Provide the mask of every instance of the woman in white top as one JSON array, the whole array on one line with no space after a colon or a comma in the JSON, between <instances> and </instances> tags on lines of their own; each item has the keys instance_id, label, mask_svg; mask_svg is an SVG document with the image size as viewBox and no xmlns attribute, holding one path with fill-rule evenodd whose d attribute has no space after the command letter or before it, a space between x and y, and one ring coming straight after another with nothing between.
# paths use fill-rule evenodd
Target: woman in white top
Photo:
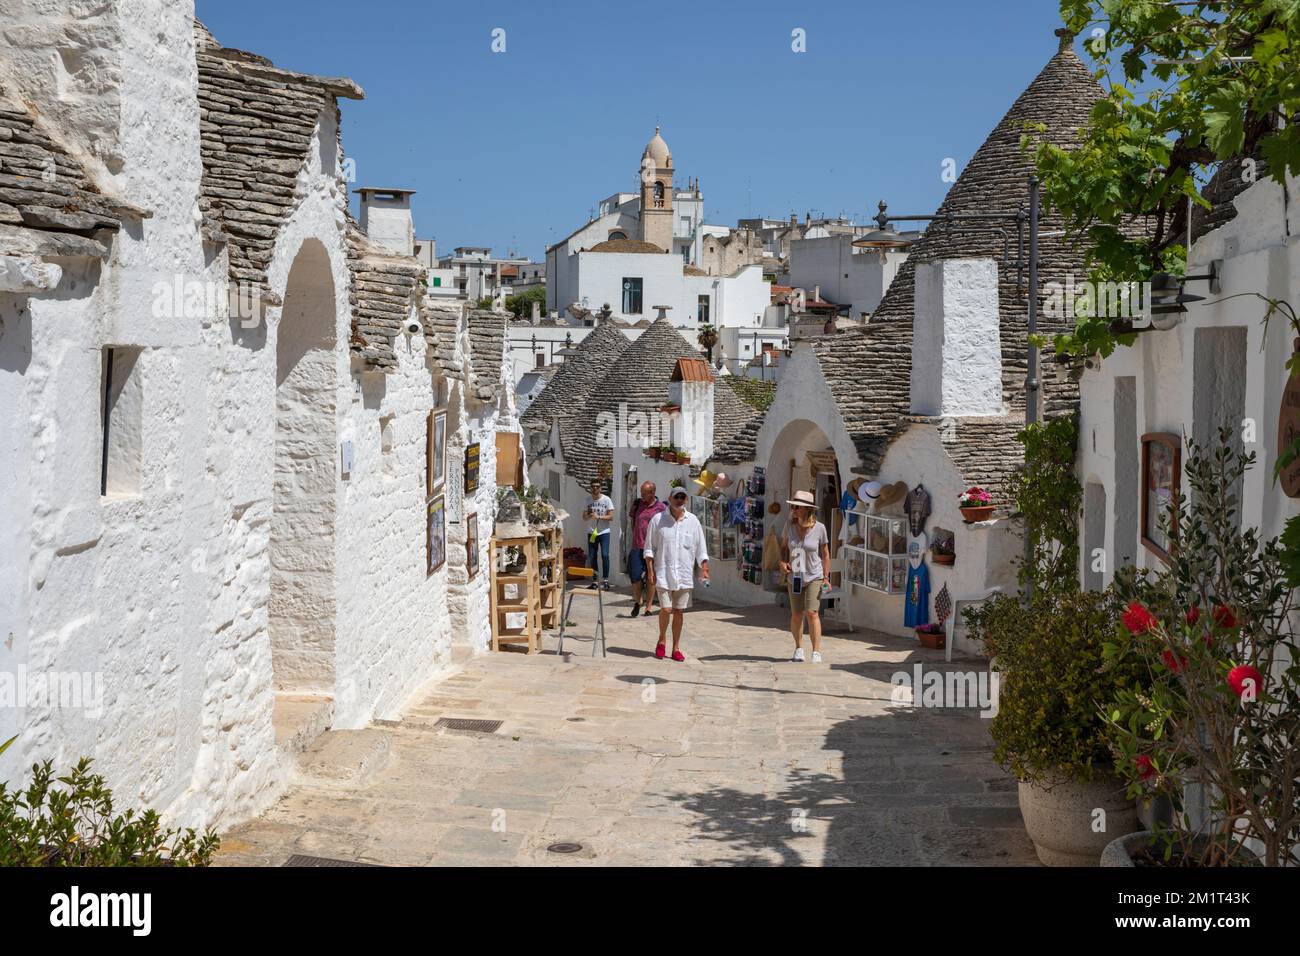
<instances>
[{"instance_id":1,"label":"woman in white top","mask_svg":"<svg viewBox=\"0 0 1300 956\"><path fill-rule=\"evenodd\" d=\"M788 592L791 610L790 631L796 645L792 661L801 662L805 660L802 644L803 631L806 622L812 646L812 663L821 663L821 627L819 613L822 592L830 589L825 575L830 563L829 538L825 525L816 519L815 500L811 492L799 491L786 504L791 507L791 517L782 536L780 570L789 576Z\"/></svg>"}]
</instances>

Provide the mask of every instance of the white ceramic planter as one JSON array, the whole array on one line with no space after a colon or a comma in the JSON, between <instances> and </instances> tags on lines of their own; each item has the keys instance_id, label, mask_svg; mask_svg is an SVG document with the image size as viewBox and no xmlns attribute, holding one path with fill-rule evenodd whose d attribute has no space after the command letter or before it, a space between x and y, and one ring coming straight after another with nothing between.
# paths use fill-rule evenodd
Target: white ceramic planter
<instances>
[{"instance_id":1,"label":"white ceramic planter","mask_svg":"<svg viewBox=\"0 0 1300 956\"><path fill-rule=\"evenodd\" d=\"M1023 782L1019 784L1019 804L1028 834L1034 843L1040 861L1049 866L1097 866L1104 850L1115 838L1115 834L1131 834L1140 827L1134 802L1126 797L1124 784L1112 774L1100 774L1088 782L1061 781L1046 788ZM1097 829L1104 822L1104 830Z\"/></svg>"}]
</instances>

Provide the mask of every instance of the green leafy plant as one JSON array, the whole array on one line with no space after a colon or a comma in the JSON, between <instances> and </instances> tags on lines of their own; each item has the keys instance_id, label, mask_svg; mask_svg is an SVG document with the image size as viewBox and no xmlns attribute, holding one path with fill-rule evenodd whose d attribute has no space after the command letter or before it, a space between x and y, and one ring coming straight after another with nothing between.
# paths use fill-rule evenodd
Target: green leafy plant
<instances>
[{"instance_id":1,"label":"green leafy plant","mask_svg":"<svg viewBox=\"0 0 1300 956\"><path fill-rule=\"evenodd\" d=\"M1170 565L1158 572L1117 574L1116 590L1128 606L1106 649L1107 669L1127 672L1135 664L1147 677L1146 689L1120 688L1104 710L1117 763L1133 795L1164 796L1173 808L1173 824L1157 831L1165 860L1186 865L1230 865L1243 860L1243 840L1258 841L1266 865L1294 865L1300 845L1300 655L1289 621L1295 602L1278 540L1260 541L1257 528L1242 528L1235 492L1255 456L1234 449L1231 430L1225 427L1213 449L1188 441L1187 481L1192 495L1176 501L1170 526L1177 544Z\"/></svg>"},{"instance_id":2,"label":"green leafy plant","mask_svg":"<svg viewBox=\"0 0 1300 956\"><path fill-rule=\"evenodd\" d=\"M545 313L546 301L546 290L542 288L534 288L521 293L509 295L505 301L505 308L517 318L522 319L531 317L532 303L537 302L540 309Z\"/></svg>"},{"instance_id":3,"label":"green leafy plant","mask_svg":"<svg viewBox=\"0 0 1300 956\"><path fill-rule=\"evenodd\" d=\"M1191 205L1207 206L1198 187L1227 160L1241 156L1243 178L1256 175L1252 157L1262 155L1277 182L1300 171L1300 129L1282 120L1300 112L1300 5L1290 0L1210 0L1177 4L1107 0L1061 0L1060 13L1069 31L1091 36L1084 44L1109 90L1095 106L1079 142L1067 148L1042 141L1031 127L1023 142L1032 153L1043 185L1045 205L1062 216L1068 235L1087 247L1091 281L1142 282L1158 272L1184 272L1186 255L1185 240ZM1117 345L1132 344L1134 334L1113 329L1110 316L1079 315L1075 332L1055 337L1055 350L1081 356L1110 354Z\"/></svg>"},{"instance_id":4,"label":"green leafy plant","mask_svg":"<svg viewBox=\"0 0 1300 956\"><path fill-rule=\"evenodd\" d=\"M1016 437L1024 448L1025 465L1012 474L1008 487L1019 513L1023 517L1030 542L1029 561L1021 563L1017 572L1021 586L1031 585L1036 590L1068 591L1078 589L1079 517L1082 504L1082 487L1076 475L1074 466L1078 428L1076 419L1071 416L1028 425Z\"/></svg>"},{"instance_id":5,"label":"green leafy plant","mask_svg":"<svg viewBox=\"0 0 1300 956\"><path fill-rule=\"evenodd\" d=\"M706 352L710 363L712 363L712 352L718 341L718 333L716 327L710 324L706 323L699 325L697 333L697 342Z\"/></svg>"},{"instance_id":6,"label":"green leafy plant","mask_svg":"<svg viewBox=\"0 0 1300 956\"><path fill-rule=\"evenodd\" d=\"M736 375L728 378L728 383L736 395L744 402L752 407L765 412L771 405L776 393L776 382L749 378L741 375Z\"/></svg>"},{"instance_id":7,"label":"green leafy plant","mask_svg":"<svg viewBox=\"0 0 1300 956\"><path fill-rule=\"evenodd\" d=\"M3 755L6 750L17 740L17 734L1 744L0 745L0 755Z\"/></svg>"},{"instance_id":8,"label":"green leafy plant","mask_svg":"<svg viewBox=\"0 0 1300 956\"><path fill-rule=\"evenodd\" d=\"M1109 771L1111 759L1101 705L1113 697L1117 687L1136 686L1140 672L1136 666L1118 667L1102 673L1103 648L1112 635L1119 616L1115 600L1108 592L1038 592L1028 606L1011 595L1000 595L964 613L967 623L990 655L995 656L1001 678L997 711L990 728L995 745L995 759L1020 780L1048 787L1063 781L1089 781L1099 771Z\"/></svg>"},{"instance_id":9,"label":"green leafy plant","mask_svg":"<svg viewBox=\"0 0 1300 956\"><path fill-rule=\"evenodd\" d=\"M220 842L211 828L200 835L193 829L165 829L154 810L115 812L112 794L101 776L90 772L91 758L82 758L66 776L55 778L50 761L33 765L31 781L25 789L12 789L0 782L0 867L29 866L208 866Z\"/></svg>"}]
</instances>

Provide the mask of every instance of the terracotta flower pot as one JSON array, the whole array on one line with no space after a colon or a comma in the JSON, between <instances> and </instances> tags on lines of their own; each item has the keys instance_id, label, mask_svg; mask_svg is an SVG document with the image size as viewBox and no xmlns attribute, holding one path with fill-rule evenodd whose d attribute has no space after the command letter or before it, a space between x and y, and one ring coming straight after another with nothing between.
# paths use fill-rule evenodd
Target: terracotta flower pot
<instances>
[{"instance_id":1,"label":"terracotta flower pot","mask_svg":"<svg viewBox=\"0 0 1300 956\"><path fill-rule=\"evenodd\" d=\"M685 465L689 465L691 460L691 455L677 455L677 463Z\"/></svg>"},{"instance_id":2,"label":"terracotta flower pot","mask_svg":"<svg viewBox=\"0 0 1300 956\"><path fill-rule=\"evenodd\" d=\"M959 509L966 523L972 523L987 520L992 517L995 508L992 504L987 506L971 507L962 507Z\"/></svg>"},{"instance_id":3,"label":"terracotta flower pot","mask_svg":"<svg viewBox=\"0 0 1300 956\"><path fill-rule=\"evenodd\" d=\"M646 453L648 457L654 460L658 460L660 457L660 450L658 447L655 447L647 449Z\"/></svg>"},{"instance_id":4,"label":"terracotta flower pot","mask_svg":"<svg viewBox=\"0 0 1300 956\"><path fill-rule=\"evenodd\" d=\"M928 630L928 626L916 628L915 632L918 640L925 648L940 650L944 648L946 643L946 633L941 629L936 632Z\"/></svg>"},{"instance_id":5,"label":"terracotta flower pot","mask_svg":"<svg viewBox=\"0 0 1300 956\"><path fill-rule=\"evenodd\" d=\"M670 463L677 463L678 459L677 453L669 452L661 455L661 459Z\"/></svg>"},{"instance_id":6,"label":"terracotta flower pot","mask_svg":"<svg viewBox=\"0 0 1300 956\"><path fill-rule=\"evenodd\" d=\"M952 566L955 562L955 554L949 554L933 553L932 556L935 564L947 566Z\"/></svg>"}]
</instances>

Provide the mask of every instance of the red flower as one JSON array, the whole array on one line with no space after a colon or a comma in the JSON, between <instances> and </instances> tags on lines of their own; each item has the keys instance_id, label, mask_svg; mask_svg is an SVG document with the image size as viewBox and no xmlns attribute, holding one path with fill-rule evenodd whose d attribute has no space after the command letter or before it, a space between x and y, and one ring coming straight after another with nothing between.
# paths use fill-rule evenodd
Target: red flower
<instances>
[{"instance_id":1,"label":"red flower","mask_svg":"<svg viewBox=\"0 0 1300 956\"><path fill-rule=\"evenodd\" d=\"M1162 660L1171 671L1176 674L1180 672L1187 665L1187 658L1180 655L1176 656L1169 649L1165 649L1162 653Z\"/></svg>"},{"instance_id":2,"label":"red flower","mask_svg":"<svg viewBox=\"0 0 1300 956\"><path fill-rule=\"evenodd\" d=\"M1230 670L1228 677L1228 683L1239 698L1249 690L1253 699L1257 699L1262 688L1263 678L1259 671L1250 665L1238 665Z\"/></svg>"},{"instance_id":3,"label":"red flower","mask_svg":"<svg viewBox=\"0 0 1300 956\"><path fill-rule=\"evenodd\" d=\"M1122 618L1124 626L1134 635L1138 635L1148 633L1155 627L1157 622L1154 616L1141 604L1135 600L1129 604Z\"/></svg>"},{"instance_id":4,"label":"red flower","mask_svg":"<svg viewBox=\"0 0 1300 956\"><path fill-rule=\"evenodd\" d=\"M1186 612L1185 617L1186 624L1190 627L1194 627L1200 619L1201 613L1199 606L1193 606Z\"/></svg>"},{"instance_id":5,"label":"red flower","mask_svg":"<svg viewBox=\"0 0 1300 956\"><path fill-rule=\"evenodd\" d=\"M1237 627L1237 620L1232 609L1226 606L1217 603L1212 609L1211 615L1216 625L1223 628L1228 629Z\"/></svg>"},{"instance_id":6,"label":"red flower","mask_svg":"<svg viewBox=\"0 0 1300 956\"><path fill-rule=\"evenodd\" d=\"M1135 759L1135 764L1139 772L1139 776L1141 780L1148 780L1155 776L1157 772L1152 758L1146 754L1140 754Z\"/></svg>"}]
</instances>

